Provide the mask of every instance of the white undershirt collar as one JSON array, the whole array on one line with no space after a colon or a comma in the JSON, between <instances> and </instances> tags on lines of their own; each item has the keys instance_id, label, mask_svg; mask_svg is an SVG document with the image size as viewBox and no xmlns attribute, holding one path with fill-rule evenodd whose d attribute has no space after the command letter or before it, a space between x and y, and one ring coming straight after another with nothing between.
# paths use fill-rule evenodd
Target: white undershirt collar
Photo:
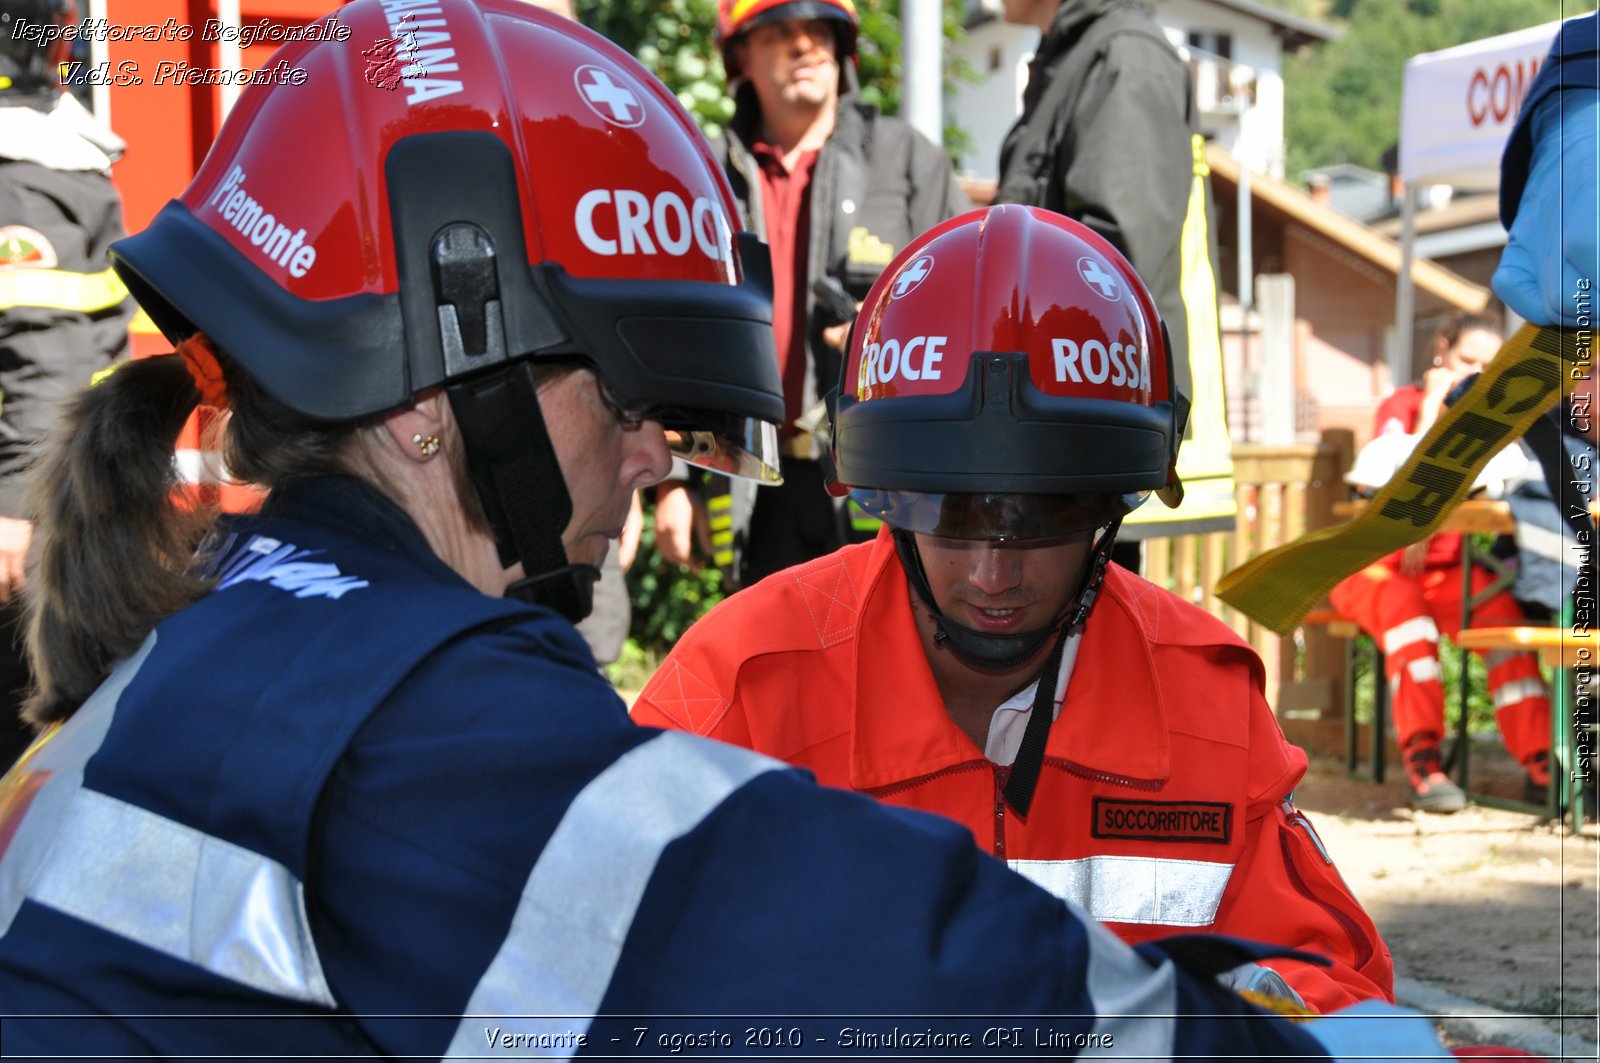
<instances>
[{"instance_id":1,"label":"white undershirt collar","mask_svg":"<svg viewBox=\"0 0 1600 1063\"><path fill-rule=\"evenodd\" d=\"M991 718L984 751L986 757L997 765L1010 766L1017 756L1031 712L1038 685L1037 679L997 707ZM1062 659L1055 690L1053 719L1058 717L1081 642L1081 632L1069 636L1063 648Z\"/></svg>"}]
</instances>

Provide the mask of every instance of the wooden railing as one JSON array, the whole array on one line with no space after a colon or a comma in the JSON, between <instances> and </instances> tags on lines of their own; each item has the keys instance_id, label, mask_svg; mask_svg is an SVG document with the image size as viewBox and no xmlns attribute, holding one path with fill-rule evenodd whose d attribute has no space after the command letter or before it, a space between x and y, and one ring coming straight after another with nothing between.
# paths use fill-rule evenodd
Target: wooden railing
<instances>
[{"instance_id":1,"label":"wooden railing","mask_svg":"<svg viewBox=\"0 0 1600 1063\"><path fill-rule=\"evenodd\" d=\"M1350 495L1342 479L1352 460L1353 440L1347 431L1329 431L1318 442L1283 446L1236 444L1233 452L1238 516L1234 530L1153 540L1145 543L1144 575L1221 618L1250 643L1265 663L1268 698L1294 739L1308 746L1338 748L1341 709L1344 703L1343 643L1319 628L1306 628L1282 638L1216 598L1213 590L1221 576L1242 562L1310 531L1339 522L1332 507Z\"/></svg>"}]
</instances>

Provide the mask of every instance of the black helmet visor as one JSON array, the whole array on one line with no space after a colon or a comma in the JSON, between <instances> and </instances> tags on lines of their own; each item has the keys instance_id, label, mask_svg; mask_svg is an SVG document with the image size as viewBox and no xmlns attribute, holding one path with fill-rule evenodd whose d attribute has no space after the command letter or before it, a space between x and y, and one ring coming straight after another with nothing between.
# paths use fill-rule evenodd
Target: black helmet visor
<instances>
[{"instance_id":1,"label":"black helmet visor","mask_svg":"<svg viewBox=\"0 0 1600 1063\"><path fill-rule=\"evenodd\" d=\"M1042 495L1005 493L946 493L860 489L851 490L851 496L867 512L895 528L946 538L1000 542L1057 539L1090 533L1129 513L1148 497L1148 492L1109 494Z\"/></svg>"}]
</instances>

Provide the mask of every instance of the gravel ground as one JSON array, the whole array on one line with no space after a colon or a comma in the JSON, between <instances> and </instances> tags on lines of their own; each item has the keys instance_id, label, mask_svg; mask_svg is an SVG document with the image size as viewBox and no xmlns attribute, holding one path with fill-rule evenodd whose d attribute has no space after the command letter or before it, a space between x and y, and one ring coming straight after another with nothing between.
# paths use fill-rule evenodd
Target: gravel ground
<instances>
[{"instance_id":1,"label":"gravel ground","mask_svg":"<svg viewBox=\"0 0 1600 1063\"><path fill-rule=\"evenodd\" d=\"M1296 802L1314 822L1351 889L1366 906L1393 954L1402 1000L1431 1014L1449 1016L1442 1025L1456 1043L1493 1041L1555 1057L1595 1059L1597 979L1600 963L1597 880L1600 876L1600 831L1591 823L1579 834L1528 815L1474 806L1454 815L1423 814L1407 807L1405 785L1392 777L1383 785L1347 779L1337 766L1317 765L1296 794ZM1472 769L1488 789L1514 795L1521 783L1508 764L1475 756Z\"/></svg>"}]
</instances>

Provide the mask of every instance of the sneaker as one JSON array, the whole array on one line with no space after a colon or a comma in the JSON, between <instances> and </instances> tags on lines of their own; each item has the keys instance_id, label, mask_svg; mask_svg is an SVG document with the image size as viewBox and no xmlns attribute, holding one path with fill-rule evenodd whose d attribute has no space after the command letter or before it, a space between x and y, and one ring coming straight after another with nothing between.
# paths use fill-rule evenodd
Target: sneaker
<instances>
[{"instance_id":1,"label":"sneaker","mask_svg":"<svg viewBox=\"0 0 1600 1063\"><path fill-rule=\"evenodd\" d=\"M1438 748L1432 745L1422 745L1413 748L1406 754L1406 770L1412 794L1412 805L1420 810L1437 813L1453 813L1465 808L1465 793L1444 773Z\"/></svg>"},{"instance_id":2,"label":"sneaker","mask_svg":"<svg viewBox=\"0 0 1600 1063\"><path fill-rule=\"evenodd\" d=\"M1526 771L1524 786L1524 801L1531 804L1544 805L1548 804L1551 779L1550 757L1548 751L1541 751L1528 759L1523 765Z\"/></svg>"},{"instance_id":3,"label":"sneaker","mask_svg":"<svg viewBox=\"0 0 1600 1063\"><path fill-rule=\"evenodd\" d=\"M1529 758L1524 765L1530 785L1542 788L1549 785L1551 777L1551 763L1549 751L1540 751Z\"/></svg>"}]
</instances>

